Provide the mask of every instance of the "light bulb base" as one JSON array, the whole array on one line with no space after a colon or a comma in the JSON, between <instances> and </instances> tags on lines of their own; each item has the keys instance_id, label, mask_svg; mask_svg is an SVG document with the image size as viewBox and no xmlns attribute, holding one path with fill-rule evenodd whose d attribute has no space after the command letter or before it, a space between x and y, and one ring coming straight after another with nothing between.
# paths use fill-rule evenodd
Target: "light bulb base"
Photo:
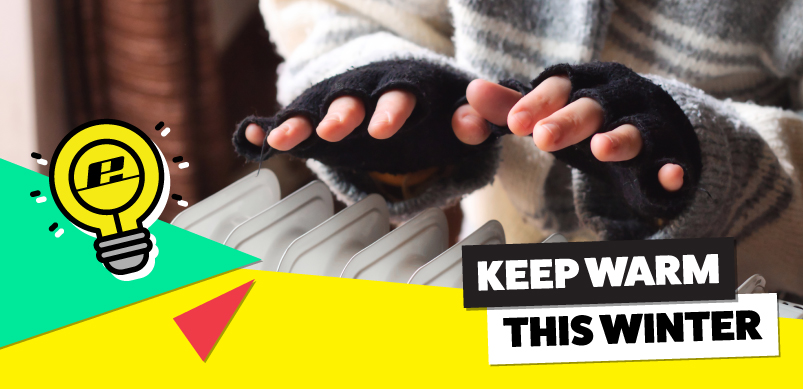
<instances>
[{"instance_id":1,"label":"light bulb base","mask_svg":"<svg viewBox=\"0 0 803 389\"><path fill-rule=\"evenodd\" d=\"M96 258L105 266L107 270L116 275L122 275L134 273L142 269L146 266L148 259L148 255L153 246L149 231L145 228L140 228L128 231L96 239L94 245L97 252Z\"/></svg>"}]
</instances>

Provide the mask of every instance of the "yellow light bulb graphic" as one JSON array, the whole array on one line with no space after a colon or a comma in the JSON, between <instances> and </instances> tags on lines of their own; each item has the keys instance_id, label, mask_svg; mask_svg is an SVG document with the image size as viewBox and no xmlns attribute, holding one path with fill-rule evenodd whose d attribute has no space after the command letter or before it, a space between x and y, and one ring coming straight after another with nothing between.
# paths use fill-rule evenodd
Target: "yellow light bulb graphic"
<instances>
[{"instance_id":1,"label":"yellow light bulb graphic","mask_svg":"<svg viewBox=\"0 0 803 389\"><path fill-rule=\"evenodd\" d=\"M114 275L126 275L137 272L148 264L148 255L153 246L145 221L156 209L165 188L166 175L161 155L153 142L142 131L127 123L110 119L89 122L73 130L59 144L51 161L50 178L51 191L56 204L65 216L78 227L95 234L96 240L94 244L98 260Z\"/></svg>"}]
</instances>

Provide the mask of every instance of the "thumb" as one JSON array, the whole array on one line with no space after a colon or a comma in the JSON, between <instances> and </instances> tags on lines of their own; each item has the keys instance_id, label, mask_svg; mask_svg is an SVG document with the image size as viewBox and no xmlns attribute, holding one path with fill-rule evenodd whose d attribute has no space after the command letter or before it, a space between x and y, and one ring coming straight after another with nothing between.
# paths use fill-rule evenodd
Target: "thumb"
<instances>
[{"instance_id":1,"label":"thumb","mask_svg":"<svg viewBox=\"0 0 803 389\"><path fill-rule=\"evenodd\" d=\"M477 79L469 84L466 91L466 98L473 109L482 117L486 120L498 126L507 126L507 117L510 110L522 97L522 93L485 80Z\"/></svg>"},{"instance_id":2,"label":"thumb","mask_svg":"<svg viewBox=\"0 0 803 389\"><path fill-rule=\"evenodd\" d=\"M674 164L666 164L659 170L658 175L659 181L665 190L672 192L679 190L683 185L684 170L681 166Z\"/></svg>"}]
</instances>

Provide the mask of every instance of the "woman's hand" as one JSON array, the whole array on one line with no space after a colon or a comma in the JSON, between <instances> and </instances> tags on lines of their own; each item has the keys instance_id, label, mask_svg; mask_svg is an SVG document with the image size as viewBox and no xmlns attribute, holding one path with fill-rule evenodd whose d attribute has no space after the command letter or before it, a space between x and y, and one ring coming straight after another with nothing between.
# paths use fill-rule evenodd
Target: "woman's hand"
<instances>
[{"instance_id":1,"label":"woman's hand","mask_svg":"<svg viewBox=\"0 0 803 389\"><path fill-rule=\"evenodd\" d=\"M367 129L371 136L378 139L386 139L395 134L409 117L414 109L416 102L415 96L411 93L399 90L393 90L385 93L379 98L375 112ZM322 139L331 142L337 142L343 139L361 124L365 117L365 108L359 99L349 96L343 96L332 101L325 116L315 130ZM284 151L290 150L309 137L312 132L312 126L308 119L301 116L296 116L287 120L272 131L267 140L269 145L273 148ZM265 136L265 131L256 124L251 124L246 130L246 138L255 145L260 145Z\"/></svg>"},{"instance_id":2,"label":"woman's hand","mask_svg":"<svg viewBox=\"0 0 803 389\"><path fill-rule=\"evenodd\" d=\"M626 124L604 133L596 133L603 121L603 109L595 100L588 98L581 98L567 105L571 90L571 83L566 77L554 76L547 79L524 97L518 92L500 85L482 80L475 80L467 87L467 98L473 110L486 120L500 126L507 126L516 136L531 136L539 149L550 152L560 150L580 142L594 134L591 140L591 151L598 160L604 162L616 162L630 160L638 155L642 147L642 140L639 131L632 125ZM666 164L658 171L658 180L666 191L676 191L683 186L683 169L677 164Z\"/></svg>"},{"instance_id":3,"label":"woman's hand","mask_svg":"<svg viewBox=\"0 0 803 389\"><path fill-rule=\"evenodd\" d=\"M387 139L394 135L411 115L416 104L416 97L411 93L400 90L393 90L385 93L378 99L377 106L368 127L369 134L376 139ZM325 116L315 130L322 139L331 142L337 142L343 139L362 123L365 117L365 108L359 99L349 96L343 96L332 101ZM482 143L490 134L485 121L470 105L466 104L456 110L452 118L452 127L457 137L464 143L471 145ZM284 151L290 150L309 137L313 130L310 121L300 115L287 120L271 132L267 140L270 147ZM256 124L252 123L246 128L245 137L254 145L260 146L265 136L265 131Z\"/></svg>"}]
</instances>

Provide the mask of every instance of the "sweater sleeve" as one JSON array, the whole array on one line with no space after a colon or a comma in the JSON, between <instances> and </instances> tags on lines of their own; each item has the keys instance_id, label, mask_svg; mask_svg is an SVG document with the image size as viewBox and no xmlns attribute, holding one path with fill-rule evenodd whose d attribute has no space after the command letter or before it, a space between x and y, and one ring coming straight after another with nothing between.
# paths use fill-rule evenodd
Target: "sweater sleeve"
<instances>
[{"instance_id":1,"label":"sweater sleeve","mask_svg":"<svg viewBox=\"0 0 803 389\"><path fill-rule=\"evenodd\" d=\"M790 110L715 99L696 89L675 81L651 77L649 78L670 93L688 116L699 139L702 158L702 167L698 190L691 195L689 206L674 219L669 220L649 237L653 239L691 237L732 236L736 238L738 253L738 277L740 281L758 272L766 278L771 291L784 291L803 296L803 259L800 255L803 245L800 238L803 215L803 197L801 193L801 174L803 167L803 117ZM579 173L575 175L578 194L583 192L588 183ZM589 207L584 207L580 217L596 218L588 213Z\"/></svg>"},{"instance_id":2,"label":"sweater sleeve","mask_svg":"<svg viewBox=\"0 0 803 389\"><path fill-rule=\"evenodd\" d=\"M290 151L291 155L307 159L307 165L326 183L339 199L350 205L371 193L383 193L395 222L405 220L425 208L452 204L468 193L485 185L493 179L498 159L498 149L493 138L476 148L459 142L451 128L451 115L464 99L467 83L476 76L461 70L454 61L445 1L425 2L414 7L402 4L351 0L336 2L263 0L261 7L269 30L279 52L286 59L279 69L278 100L285 108L271 118L249 117L242 121L235 132L233 142L238 153L250 160L269 157L281 152L251 144L245 139L244 131L248 124L257 123L268 132L290 117L302 115L316 126L325 114L331 101L340 96L351 95L360 98L366 107L366 117L362 124L341 142L329 143L312 134L309 139ZM418 98L412 115L396 135L386 140L378 140L368 136L367 127L379 96L389 89L406 89ZM376 179L376 174L408 174L428 171L428 179L411 187L394 187Z\"/></svg>"},{"instance_id":3,"label":"sweater sleeve","mask_svg":"<svg viewBox=\"0 0 803 389\"><path fill-rule=\"evenodd\" d=\"M277 86L279 103L286 106L312 85L350 69L373 62L396 58L416 58L444 64L453 64L452 56L454 48L444 26L449 26L445 0L425 1L416 1L405 7L394 2L386 2L351 0L260 0L260 6L267 28L279 54L284 58L285 62L280 66ZM410 12L407 8L418 8L419 13Z\"/></svg>"},{"instance_id":4,"label":"sweater sleeve","mask_svg":"<svg viewBox=\"0 0 803 389\"><path fill-rule=\"evenodd\" d=\"M632 209L604 193L610 193L610 182L601 181L592 173L575 169L572 174L576 211L584 224L593 228L603 237L609 239L638 238L656 239L731 236L736 237L737 243L760 230L771 227L782 215L788 212L793 201L799 201L798 186L788 148L774 141L775 147L770 146L772 140L800 126L800 117L789 111L715 99L700 90L679 82L651 75L647 78L668 93L683 111L691 124L699 146L700 165L698 176L685 192L681 191L680 210L663 216L656 213L634 217L632 213L610 213L611 208ZM759 118L765 110L786 112L785 122L762 122Z\"/></svg>"}]
</instances>

